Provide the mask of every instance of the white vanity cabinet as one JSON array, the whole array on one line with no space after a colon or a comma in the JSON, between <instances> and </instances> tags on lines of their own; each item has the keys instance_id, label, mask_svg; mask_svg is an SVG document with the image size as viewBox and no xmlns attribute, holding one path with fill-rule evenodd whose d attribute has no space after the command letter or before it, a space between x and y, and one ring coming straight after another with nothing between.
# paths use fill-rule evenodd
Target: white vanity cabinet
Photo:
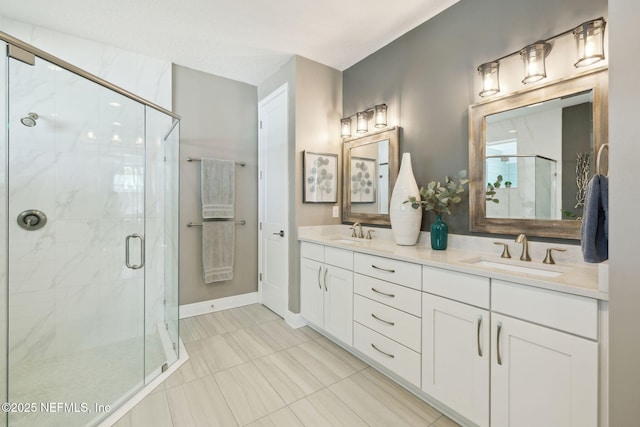
<instances>
[{"instance_id":1,"label":"white vanity cabinet","mask_svg":"<svg viewBox=\"0 0 640 427\"><path fill-rule=\"evenodd\" d=\"M420 388L421 332L421 312L420 303L421 265L360 253L354 253L354 292L354 347L378 363L416 386Z\"/></svg>"},{"instance_id":2,"label":"white vanity cabinet","mask_svg":"<svg viewBox=\"0 0 640 427\"><path fill-rule=\"evenodd\" d=\"M598 317L597 300L495 280L492 283L492 314L491 421L491 427L524 426L598 427L598 351Z\"/></svg>"},{"instance_id":3,"label":"white vanity cabinet","mask_svg":"<svg viewBox=\"0 0 640 427\"><path fill-rule=\"evenodd\" d=\"M301 242L301 314L309 322L324 330L331 335L349 345L353 345L353 335L352 331L353 313L353 252L346 250L305 242Z\"/></svg>"},{"instance_id":4,"label":"white vanity cabinet","mask_svg":"<svg viewBox=\"0 0 640 427\"><path fill-rule=\"evenodd\" d=\"M484 427L489 426L490 366L490 319L489 304L490 288L489 279L451 271L427 267L423 267L423 289L422 300L422 390L426 393L462 415L479 426ZM468 303L456 301L461 299Z\"/></svg>"}]
</instances>

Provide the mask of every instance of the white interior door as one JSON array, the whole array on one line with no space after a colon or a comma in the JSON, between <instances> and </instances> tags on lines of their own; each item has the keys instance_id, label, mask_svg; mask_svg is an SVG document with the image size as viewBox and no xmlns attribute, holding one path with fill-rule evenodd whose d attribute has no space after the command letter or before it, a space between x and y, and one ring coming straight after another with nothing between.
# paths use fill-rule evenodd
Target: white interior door
<instances>
[{"instance_id":1,"label":"white interior door","mask_svg":"<svg viewBox=\"0 0 640 427\"><path fill-rule=\"evenodd\" d=\"M262 303L283 318L287 309L288 293L288 240L289 236L288 223L288 178L287 169L288 165L287 144L288 139L287 128L287 85L285 84L276 90L259 103L259 220L261 225L259 229L259 269L260 273L259 288Z\"/></svg>"}]
</instances>

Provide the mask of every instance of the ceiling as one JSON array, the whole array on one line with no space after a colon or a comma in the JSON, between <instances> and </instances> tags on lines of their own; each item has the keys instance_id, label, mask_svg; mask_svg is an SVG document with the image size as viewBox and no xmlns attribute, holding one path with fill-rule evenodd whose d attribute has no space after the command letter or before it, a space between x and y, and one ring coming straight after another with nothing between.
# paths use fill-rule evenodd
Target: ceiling
<instances>
[{"instance_id":1,"label":"ceiling","mask_svg":"<svg viewBox=\"0 0 640 427\"><path fill-rule=\"evenodd\" d=\"M228 0L1 0L0 14L12 19L104 43L231 79L258 85L296 54L332 67L342 71L454 4L459 0Z\"/></svg>"}]
</instances>

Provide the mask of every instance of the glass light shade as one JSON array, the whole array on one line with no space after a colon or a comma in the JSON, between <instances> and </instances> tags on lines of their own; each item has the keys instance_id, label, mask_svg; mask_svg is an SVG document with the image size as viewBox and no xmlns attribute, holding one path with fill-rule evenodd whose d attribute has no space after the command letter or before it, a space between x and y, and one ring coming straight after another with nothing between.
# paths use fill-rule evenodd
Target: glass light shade
<instances>
[{"instance_id":1,"label":"glass light shade","mask_svg":"<svg viewBox=\"0 0 640 427\"><path fill-rule=\"evenodd\" d=\"M483 90L478 94L483 97L494 95L500 91L499 82L499 61L492 61L494 62L485 63L479 66L478 69L479 72L482 77L482 85Z\"/></svg>"},{"instance_id":2,"label":"glass light shade","mask_svg":"<svg viewBox=\"0 0 640 427\"><path fill-rule=\"evenodd\" d=\"M375 106L375 127L378 128L382 128L387 126L387 105L385 104L380 104Z\"/></svg>"},{"instance_id":3,"label":"glass light shade","mask_svg":"<svg viewBox=\"0 0 640 427\"><path fill-rule=\"evenodd\" d=\"M527 46L520 51L520 54L522 58L524 67L524 78L521 82L525 84L536 82L547 77L545 63L545 58L548 54L551 48L549 44L545 42L537 42Z\"/></svg>"},{"instance_id":4,"label":"glass light shade","mask_svg":"<svg viewBox=\"0 0 640 427\"><path fill-rule=\"evenodd\" d=\"M606 22L601 18L595 20L589 21L582 24L573 30L573 34L576 41L578 61L573 65L576 67L581 67L590 65L604 59L604 33Z\"/></svg>"},{"instance_id":5,"label":"glass light shade","mask_svg":"<svg viewBox=\"0 0 640 427\"><path fill-rule=\"evenodd\" d=\"M343 118L345 119L341 119L341 136L344 137L350 137L351 135L351 118Z\"/></svg>"},{"instance_id":6,"label":"glass light shade","mask_svg":"<svg viewBox=\"0 0 640 427\"><path fill-rule=\"evenodd\" d=\"M364 112L358 112L357 115L357 129L356 129L358 133L366 133L368 130L367 115L367 111L362 111Z\"/></svg>"}]
</instances>

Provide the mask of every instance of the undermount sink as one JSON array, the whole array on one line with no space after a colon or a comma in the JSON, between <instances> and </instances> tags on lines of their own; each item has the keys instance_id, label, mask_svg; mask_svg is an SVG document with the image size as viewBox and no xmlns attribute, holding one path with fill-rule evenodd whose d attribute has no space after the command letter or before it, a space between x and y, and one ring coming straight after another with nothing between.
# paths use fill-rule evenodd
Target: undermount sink
<instances>
[{"instance_id":1,"label":"undermount sink","mask_svg":"<svg viewBox=\"0 0 640 427\"><path fill-rule=\"evenodd\" d=\"M471 258L473 259L464 260L464 262L478 266L507 271L545 277L557 277L563 274L565 272L559 270L541 267L531 267L511 264L506 262L501 262L479 258Z\"/></svg>"},{"instance_id":2,"label":"undermount sink","mask_svg":"<svg viewBox=\"0 0 640 427\"><path fill-rule=\"evenodd\" d=\"M331 242L342 244L355 244L359 243L358 241L346 239L335 239Z\"/></svg>"}]
</instances>

